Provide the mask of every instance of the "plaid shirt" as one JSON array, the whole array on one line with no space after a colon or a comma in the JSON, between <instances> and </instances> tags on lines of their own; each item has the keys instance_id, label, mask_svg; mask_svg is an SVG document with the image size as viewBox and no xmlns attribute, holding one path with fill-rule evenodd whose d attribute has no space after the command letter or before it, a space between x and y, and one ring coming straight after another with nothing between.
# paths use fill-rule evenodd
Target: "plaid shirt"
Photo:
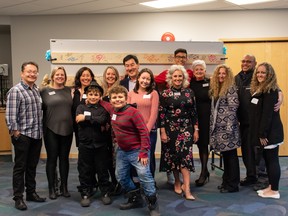
<instances>
[{"instance_id":1,"label":"plaid shirt","mask_svg":"<svg viewBox=\"0 0 288 216\"><path fill-rule=\"evenodd\" d=\"M10 133L14 130L18 130L23 135L27 136L31 138L38 139L42 138L42 101L39 93L38 88L35 84L32 89L26 84L22 81L11 88L7 94L6 118L6 122Z\"/></svg>"}]
</instances>

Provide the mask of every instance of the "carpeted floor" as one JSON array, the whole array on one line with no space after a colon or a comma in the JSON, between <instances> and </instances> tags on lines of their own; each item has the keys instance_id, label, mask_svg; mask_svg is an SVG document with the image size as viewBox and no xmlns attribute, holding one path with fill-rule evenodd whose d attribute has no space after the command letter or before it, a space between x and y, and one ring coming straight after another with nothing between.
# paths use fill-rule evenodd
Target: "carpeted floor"
<instances>
[{"instance_id":1,"label":"carpeted floor","mask_svg":"<svg viewBox=\"0 0 288 216\"><path fill-rule=\"evenodd\" d=\"M222 171L218 169L212 170L210 166L210 181L203 187L195 187L194 182L199 174L199 169L200 165L198 159L195 159L196 172L191 174L191 190L197 201L188 201L173 192L173 187L167 184L166 173L156 173L156 180L158 188L159 200L161 215L166 216L231 216L247 215L260 216L283 216L288 215L288 158L283 156L280 160L282 173L280 183L280 191L281 197L279 200L271 199L265 199L258 197L255 191L250 187L240 187L240 192L236 193L220 194L216 187L221 183ZM80 206L80 196L77 190L78 181L77 164L76 160L71 159L70 165L69 184L69 189L72 196L69 198L60 197L56 200L51 200L47 199L45 203L26 202L28 210L24 211L20 211L14 208L14 202L12 199L12 175L13 163L8 161L0 161L0 216L20 215L37 216L68 216L87 215L108 216L142 216L149 215L147 208L134 209L130 210L122 211L118 209L118 205L127 200L122 196L114 197L112 205L104 206L100 200L100 193L95 195L90 207L84 208ZM48 197L47 181L45 171L45 160L40 160L37 171L37 190L40 195ZM240 157L241 171L241 177L245 177L245 170Z\"/></svg>"}]
</instances>

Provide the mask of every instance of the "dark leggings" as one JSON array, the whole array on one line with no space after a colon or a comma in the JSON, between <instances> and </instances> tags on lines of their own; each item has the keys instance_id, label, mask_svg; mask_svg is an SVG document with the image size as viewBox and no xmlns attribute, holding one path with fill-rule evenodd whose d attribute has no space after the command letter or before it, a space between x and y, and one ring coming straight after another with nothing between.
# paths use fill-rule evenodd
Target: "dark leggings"
<instances>
[{"instance_id":1,"label":"dark leggings","mask_svg":"<svg viewBox=\"0 0 288 216\"><path fill-rule=\"evenodd\" d=\"M269 149L264 149L263 151L263 155L266 165L268 176L270 186L271 184L271 189L275 191L278 191L279 187L279 183L281 172L280 167L278 154L279 152L279 146L275 147L277 148Z\"/></svg>"},{"instance_id":2,"label":"dark leggings","mask_svg":"<svg viewBox=\"0 0 288 216\"><path fill-rule=\"evenodd\" d=\"M207 166L209 154L209 150L207 145L196 145L198 146L200 159L201 165L201 172L200 176L206 177L207 173L208 173L208 169Z\"/></svg>"},{"instance_id":3,"label":"dark leggings","mask_svg":"<svg viewBox=\"0 0 288 216\"><path fill-rule=\"evenodd\" d=\"M44 138L47 155L46 171L48 182L49 187L53 187L55 184L55 172L57 164L57 160L59 157L59 169L61 181L61 185L62 184L68 185L67 184L69 169L69 155L71 147L72 142L73 134L66 136L63 136L56 134L48 128L45 131Z\"/></svg>"}]
</instances>

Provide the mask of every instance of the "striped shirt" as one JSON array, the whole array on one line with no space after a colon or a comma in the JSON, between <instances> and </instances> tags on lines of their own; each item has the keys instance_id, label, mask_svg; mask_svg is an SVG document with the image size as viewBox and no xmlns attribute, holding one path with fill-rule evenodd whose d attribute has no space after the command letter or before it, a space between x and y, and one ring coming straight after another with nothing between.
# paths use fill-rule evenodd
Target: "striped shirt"
<instances>
[{"instance_id":1,"label":"striped shirt","mask_svg":"<svg viewBox=\"0 0 288 216\"><path fill-rule=\"evenodd\" d=\"M26 84L22 81L11 88L7 94L6 119L7 126L11 134L12 130L18 130L21 134L27 136L31 138L38 139L42 138L42 101L39 93L38 88L35 84L32 89Z\"/></svg>"},{"instance_id":2,"label":"striped shirt","mask_svg":"<svg viewBox=\"0 0 288 216\"><path fill-rule=\"evenodd\" d=\"M150 142L149 133L143 118L139 111L135 108L127 105L122 108L117 112L115 111L111 113L112 115L111 122L113 130L118 146L124 151L129 151L139 149L139 158L148 158L148 152L150 149Z\"/></svg>"}]
</instances>

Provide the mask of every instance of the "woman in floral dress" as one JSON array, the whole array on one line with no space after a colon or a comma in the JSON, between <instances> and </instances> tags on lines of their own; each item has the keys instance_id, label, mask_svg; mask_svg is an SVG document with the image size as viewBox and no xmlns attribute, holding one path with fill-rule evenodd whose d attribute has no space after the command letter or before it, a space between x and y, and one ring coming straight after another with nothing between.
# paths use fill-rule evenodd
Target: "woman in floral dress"
<instances>
[{"instance_id":1,"label":"woman in floral dress","mask_svg":"<svg viewBox=\"0 0 288 216\"><path fill-rule=\"evenodd\" d=\"M184 67L179 65L172 65L167 74L166 80L170 88L163 91L160 97L159 118L160 116L160 128L162 147L161 152L160 171L173 172L175 180L174 189L175 193L181 195L183 191L187 200L195 200L190 191L190 171L194 171L193 156L192 145L199 139L198 128L198 122L196 110L194 94L192 90L186 87L189 85L188 79L188 75ZM183 183L182 187L179 177L179 172L181 172L183 176Z\"/></svg>"}]
</instances>

